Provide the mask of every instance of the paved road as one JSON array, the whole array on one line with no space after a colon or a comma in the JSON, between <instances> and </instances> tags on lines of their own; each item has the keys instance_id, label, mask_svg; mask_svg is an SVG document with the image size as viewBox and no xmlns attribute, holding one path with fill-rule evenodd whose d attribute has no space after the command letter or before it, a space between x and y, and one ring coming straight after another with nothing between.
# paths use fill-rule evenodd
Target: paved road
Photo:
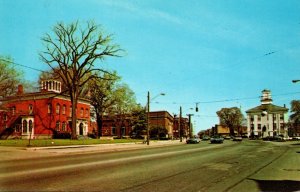
<instances>
[{"instance_id":1,"label":"paved road","mask_svg":"<svg viewBox=\"0 0 300 192\"><path fill-rule=\"evenodd\" d=\"M101 153L93 152L81 154L77 153L65 153L58 155L58 153L43 153L31 151L32 157L0 161L0 191L295 191L300 190L299 145L293 145L286 143L276 143L256 141L245 141L238 143L226 140L225 144L211 144L204 142L194 145L176 145L159 148L147 148L124 151Z\"/></svg>"}]
</instances>

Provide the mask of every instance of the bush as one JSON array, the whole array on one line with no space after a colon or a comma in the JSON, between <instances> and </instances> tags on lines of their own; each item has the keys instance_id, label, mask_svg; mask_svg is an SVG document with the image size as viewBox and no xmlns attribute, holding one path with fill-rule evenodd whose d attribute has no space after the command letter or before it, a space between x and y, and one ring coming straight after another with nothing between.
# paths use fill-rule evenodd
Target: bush
<instances>
[{"instance_id":1,"label":"bush","mask_svg":"<svg viewBox=\"0 0 300 192\"><path fill-rule=\"evenodd\" d=\"M71 139L71 134L67 132L54 132L53 137L53 139Z\"/></svg>"}]
</instances>

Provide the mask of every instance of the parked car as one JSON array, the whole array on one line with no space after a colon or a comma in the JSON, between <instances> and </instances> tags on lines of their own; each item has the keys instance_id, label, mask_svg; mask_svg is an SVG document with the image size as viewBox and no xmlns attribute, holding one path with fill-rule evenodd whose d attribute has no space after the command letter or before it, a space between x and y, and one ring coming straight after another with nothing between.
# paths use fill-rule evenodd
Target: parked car
<instances>
[{"instance_id":1,"label":"parked car","mask_svg":"<svg viewBox=\"0 0 300 192\"><path fill-rule=\"evenodd\" d=\"M274 139L274 137L272 136L265 136L267 137L263 137L262 140L265 141L273 141Z\"/></svg>"},{"instance_id":2,"label":"parked car","mask_svg":"<svg viewBox=\"0 0 300 192\"><path fill-rule=\"evenodd\" d=\"M285 140L283 136L274 136L274 141L284 142Z\"/></svg>"},{"instance_id":3,"label":"parked car","mask_svg":"<svg viewBox=\"0 0 300 192\"><path fill-rule=\"evenodd\" d=\"M210 142L213 143L223 143L224 139L223 137L219 136L213 136L212 138L211 136Z\"/></svg>"},{"instance_id":4,"label":"parked car","mask_svg":"<svg viewBox=\"0 0 300 192\"><path fill-rule=\"evenodd\" d=\"M210 137L206 135L202 137L202 140L205 141L210 140Z\"/></svg>"},{"instance_id":5,"label":"parked car","mask_svg":"<svg viewBox=\"0 0 300 192\"><path fill-rule=\"evenodd\" d=\"M200 143L200 139L198 138L190 138L186 140L186 143L189 144L196 144Z\"/></svg>"},{"instance_id":6,"label":"parked car","mask_svg":"<svg viewBox=\"0 0 300 192\"><path fill-rule=\"evenodd\" d=\"M225 141L226 140L230 140L232 138L229 136L224 136Z\"/></svg>"},{"instance_id":7,"label":"parked car","mask_svg":"<svg viewBox=\"0 0 300 192\"><path fill-rule=\"evenodd\" d=\"M235 138L234 136L232 140L235 141L242 141L243 140L241 136L235 136Z\"/></svg>"}]
</instances>

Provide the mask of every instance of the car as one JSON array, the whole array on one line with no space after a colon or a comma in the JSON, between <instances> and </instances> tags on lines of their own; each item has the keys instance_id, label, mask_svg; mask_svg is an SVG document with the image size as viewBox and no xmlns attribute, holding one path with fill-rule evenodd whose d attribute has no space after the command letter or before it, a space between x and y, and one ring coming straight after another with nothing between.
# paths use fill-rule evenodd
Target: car
<instances>
[{"instance_id":1,"label":"car","mask_svg":"<svg viewBox=\"0 0 300 192\"><path fill-rule=\"evenodd\" d=\"M210 137L206 135L202 137L202 140L205 141L210 140Z\"/></svg>"},{"instance_id":2,"label":"car","mask_svg":"<svg viewBox=\"0 0 300 192\"><path fill-rule=\"evenodd\" d=\"M200 139L198 138L190 138L186 140L186 143L189 144L196 144L200 143Z\"/></svg>"},{"instance_id":3,"label":"car","mask_svg":"<svg viewBox=\"0 0 300 192\"><path fill-rule=\"evenodd\" d=\"M235 138L234 136L232 140L235 141L242 141L243 140L241 136L235 136Z\"/></svg>"},{"instance_id":4,"label":"car","mask_svg":"<svg viewBox=\"0 0 300 192\"><path fill-rule=\"evenodd\" d=\"M274 136L274 141L283 142L285 141L284 137L279 135L278 136Z\"/></svg>"},{"instance_id":5,"label":"car","mask_svg":"<svg viewBox=\"0 0 300 192\"><path fill-rule=\"evenodd\" d=\"M224 138L220 136L213 136L212 138L211 136L210 143L223 143L224 142Z\"/></svg>"},{"instance_id":6,"label":"car","mask_svg":"<svg viewBox=\"0 0 300 192\"><path fill-rule=\"evenodd\" d=\"M225 136L224 139L226 140L230 140L232 138L229 136Z\"/></svg>"}]
</instances>

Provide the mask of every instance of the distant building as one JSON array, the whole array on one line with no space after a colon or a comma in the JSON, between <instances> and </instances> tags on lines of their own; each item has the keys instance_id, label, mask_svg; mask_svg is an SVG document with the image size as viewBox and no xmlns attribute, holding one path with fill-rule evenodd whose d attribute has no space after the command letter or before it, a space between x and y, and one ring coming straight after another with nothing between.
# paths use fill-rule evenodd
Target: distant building
<instances>
[{"instance_id":1,"label":"distant building","mask_svg":"<svg viewBox=\"0 0 300 192\"><path fill-rule=\"evenodd\" d=\"M271 95L271 91L269 90L263 90L262 93L261 101L261 105L257 106L246 111L247 115L247 129L248 137L256 137L260 138L268 136L284 135L286 138L288 133L286 124L288 119L287 112L288 112L288 108L279 106L272 104L273 101Z\"/></svg>"},{"instance_id":2,"label":"distant building","mask_svg":"<svg viewBox=\"0 0 300 192\"><path fill-rule=\"evenodd\" d=\"M174 117L174 123L173 132L173 136L175 139L179 139L181 135L182 138L183 137L187 137L189 133L189 122L188 118L186 118L182 117L181 120L180 127L180 131L179 128L179 117ZM181 130L181 134L180 133Z\"/></svg>"},{"instance_id":3,"label":"distant building","mask_svg":"<svg viewBox=\"0 0 300 192\"><path fill-rule=\"evenodd\" d=\"M211 133L213 135L230 136L230 129L228 127L216 124L213 128L212 126ZM239 135L239 136L243 136L247 135L247 127L242 125L241 126L241 127L235 129L234 132L236 136Z\"/></svg>"},{"instance_id":4,"label":"distant building","mask_svg":"<svg viewBox=\"0 0 300 192\"><path fill-rule=\"evenodd\" d=\"M153 127L162 127L167 129L168 133L167 138L173 138L173 127L174 119L172 115L169 112L165 111L153 111L149 113L149 120L150 128Z\"/></svg>"},{"instance_id":5,"label":"distant building","mask_svg":"<svg viewBox=\"0 0 300 192\"><path fill-rule=\"evenodd\" d=\"M104 115L102 121L102 136L104 137L108 137L125 138L130 136L132 132L132 116L129 114L118 114L116 115Z\"/></svg>"},{"instance_id":6,"label":"distant building","mask_svg":"<svg viewBox=\"0 0 300 192\"><path fill-rule=\"evenodd\" d=\"M1 100L2 101L0 113L0 137L3 139L13 137L26 138L24 139L33 138L51 138L54 133L70 133L71 129L71 101L69 96L61 93L61 83L58 81L52 80L42 81L40 92L24 93L22 84L19 86L16 95L7 97ZM90 131L90 104L89 100L83 99L79 99L77 106L76 117L77 115L76 132L77 135L87 135Z\"/></svg>"}]
</instances>

